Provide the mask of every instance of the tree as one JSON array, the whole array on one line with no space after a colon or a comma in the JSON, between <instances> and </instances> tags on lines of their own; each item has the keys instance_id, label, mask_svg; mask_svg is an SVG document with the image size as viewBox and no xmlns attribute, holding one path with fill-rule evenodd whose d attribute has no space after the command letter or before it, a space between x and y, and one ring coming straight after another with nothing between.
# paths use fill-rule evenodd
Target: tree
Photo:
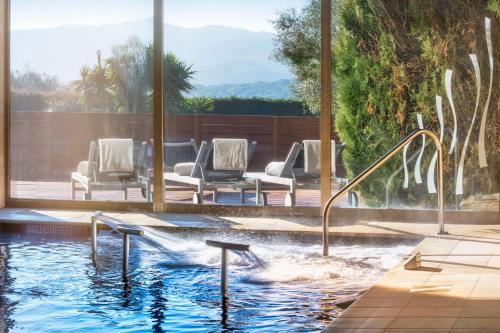
<instances>
[{"instance_id":1,"label":"tree","mask_svg":"<svg viewBox=\"0 0 500 333\"><path fill-rule=\"evenodd\" d=\"M107 70L101 63L99 56L98 63L94 68L90 68L87 66L82 66L80 70L80 79L73 82L73 86L80 95L80 101L85 107L86 111L104 111L108 112L113 111L116 107L116 102L114 98L112 82L111 83L106 74Z\"/></svg>"},{"instance_id":2,"label":"tree","mask_svg":"<svg viewBox=\"0 0 500 333\"><path fill-rule=\"evenodd\" d=\"M287 65L295 76L297 80L291 86L291 91L294 98L303 102L313 113L318 114L320 109L319 97L320 95L320 0L312 0L299 12L293 8L284 10L279 13L278 17L273 23L275 32L274 39L275 48L273 54L274 58L280 62ZM336 7L337 0L333 0L333 7Z\"/></svg>"},{"instance_id":3,"label":"tree","mask_svg":"<svg viewBox=\"0 0 500 333\"><path fill-rule=\"evenodd\" d=\"M126 44L117 46L113 48L111 57L105 60L102 67L98 58L98 64L93 69L83 65L80 74L81 78L73 83L81 96L81 100L86 106L87 110L101 110L133 113L152 112L153 80L154 63L153 58L153 44L144 45L138 38L132 38ZM192 67L183 62L169 51L164 57L164 100L166 113L182 113L187 107L184 95L190 92L194 87L190 82L194 74Z\"/></svg>"},{"instance_id":4,"label":"tree","mask_svg":"<svg viewBox=\"0 0 500 333\"><path fill-rule=\"evenodd\" d=\"M350 177L357 175L393 146L404 136L417 127L416 114L422 113L425 126L437 131L439 127L435 107L435 94L446 96L444 89L444 74L447 67L454 70L454 82L455 104L460 106L458 121L460 140L462 144L471 121L475 102L475 80L468 54L476 53L485 73L488 65L484 32L484 17L488 16L494 19L495 34L493 43L497 66L500 53L500 34L498 30L500 14L499 0L428 1L410 0L338 0L335 4L334 54L333 63L336 129L346 146L343 155L343 160ZM309 99L313 109L318 111L318 87L310 83L319 83L318 68L315 62L319 57L319 0L311 0L300 14L292 10L283 12L275 23L276 33L276 57L289 65L297 77L303 101ZM373 177L360 185L360 190L368 203L379 206L385 187L384 181L401 165L401 160L393 160ZM488 155L493 166L500 153L498 137L499 113L490 111L491 116L487 130ZM400 180L394 187L398 197L406 197L409 204L424 204L433 197L413 194L427 192L424 188L413 188L403 192ZM477 154L468 153L466 161L465 184L470 185L477 169ZM485 170L483 178L489 182L487 191L497 191L497 173ZM454 179L455 168L452 155L445 155L445 170L447 179ZM497 111L500 106L500 94L497 88L493 93L490 108ZM454 182L449 180L446 184L446 192L450 202L454 194ZM445 124L452 123L451 112L445 102ZM422 165L427 166L432 155L432 149L427 149ZM482 74L483 87L487 87L489 76ZM444 144L445 150L449 148L450 137L447 133ZM472 186L466 186L466 196L471 194ZM470 153L475 151L475 142L470 143ZM413 144L409 150L419 149L419 144ZM483 94L481 107L485 104Z\"/></svg>"},{"instance_id":5,"label":"tree","mask_svg":"<svg viewBox=\"0 0 500 333\"><path fill-rule=\"evenodd\" d=\"M164 101L167 114L168 113L182 113L186 108L184 95L192 91L194 87L190 82L195 73L189 65L182 61L172 52L168 52L164 58ZM150 49L152 55L152 46Z\"/></svg>"},{"instance_id":6,"label":"tree","mask_svg":"<svg viewBox=\"0 0 500 333\"><path fill-rule=\"evenodd\" d=\"M55 90L60 87L60 83L57 77L48 75L44 73L38 73L28 68L23 71L15 71L11 73L10 82L11 80L11 89L19 92L19 91L31 93L39 93L51 91Z\"/></svg>"},{"instance_id":7,"label":"tree","mask_svg":"<svg viewBox=\"0 0 500 333\"><path fill-rule=\"evenodd\" d=\"M11 72L11 111L40 111L53 110L53 96L57 94L57 91L63 88L57 77L45 74L46 73L38 73L28 68L27 68L22 71L17 71Z\"/></svg>"}]
</instances>

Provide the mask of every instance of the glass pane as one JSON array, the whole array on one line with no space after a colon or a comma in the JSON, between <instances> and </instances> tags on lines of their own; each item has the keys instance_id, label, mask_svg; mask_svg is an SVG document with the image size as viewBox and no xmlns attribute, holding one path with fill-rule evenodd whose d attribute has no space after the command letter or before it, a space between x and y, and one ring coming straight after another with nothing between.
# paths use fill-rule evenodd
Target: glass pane
<instances>
[{"instance_id":1,"label":"glass pane","mask_svg":"<svg viewBox=\"0 0 500 333\"><path fill-rule=\"evenodd\" d=\"M152 90L152 67L151 56L153 1L147 1L31 1L11 0L11 75L10 146L11 196L15 198L46 199L71 199L80 200L145 201L146 187L142 177L152 153L145 144L152 136L151 100Z\"/></svg>"},{"instance_id":2,"label":"glass pane","mask_svg":"<svg viewBox=\"0 0 500 333\"><path fill-rule=\"evenodd\" d=\"M275 163L284 163L295 142L299 143L307 139L319 139L319 125L316 108L319 84L319 8L305 0L236 2L228 1L211 2L191 0L186 1L166 0L165 11L165 44L167 52L166 71L171 77L166 80L166 118L165 129L167 141L165 160L167 174L166 201L173 203L189 203L202 201L206 204L237 205L264 204L264 197L256 194L259 181L269 206L283 206L292 199L287 198L295 172L303 173L303 156L287 161L292 168L280 179ZM301 68L295 67L285 50L287 43L300 44L298 26L308 19L314 25L307 34L308 49L306 66L313 65L314 73L305 85L298 84ZM319 182L310 189L299 188L295 193L297 205L319 206ZM219 153L225 143L241 154L231 167L225 166L229 157ZM195 183L199 178L205 178L203 194ZM193 171L197 155L200 159ZM295 21L292 27L287 26L291 20ZM194 145L201 149L197 154ZM275 162L274 172L270 162ZM183 142L185 146L174 145Z\"/></svg>"},{"instance_id":3,"label":"glass pane","mask_svg":"<svg viewBox=\"0 0 500 333\"><path fill-rule=\"evenodd\" d=\"M465 3L442 6L438 3L420 2L395 8L386 5L365 7L355 2L346 1L337 9L334 44L336 112L335 130L346 145L342 155L348 178L356 176L414 130L421 128L429 129L442 138L444 158L444 180L446 209L495 211L499 209L498 157L499 145L498 116L498 92L495 71L500 53L499 43L498 20L495 9L481 3L474 12L469 12ZM378 208L435 209L437 200L436 149L430 137L418 137L384 167L361 184L356 191L365 206Z\"/></svg>"}]
</instances>

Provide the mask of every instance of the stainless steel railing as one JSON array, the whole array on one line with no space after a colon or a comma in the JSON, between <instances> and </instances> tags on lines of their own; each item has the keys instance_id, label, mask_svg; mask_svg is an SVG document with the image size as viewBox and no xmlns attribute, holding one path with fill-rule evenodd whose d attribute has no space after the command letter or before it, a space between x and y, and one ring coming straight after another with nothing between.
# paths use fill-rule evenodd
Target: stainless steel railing
<instances>
[{"instance_id":1,"label":"stainless steel railing","mask_svg":"<svg viewBox=\"0 0 500 333\"><path fill-rule=\"evenodd\" d=\"M438 229L437 234L446 234L444 227L444 204L443 181L443 157L442 146L438 137L438 136L431 131L426 129L419 129L414 131L401 141L388 152L360 174L352 180L338 192L333 195L327 202L323 210L323 256L329 256L329 225L331 209L335 201L351 190L370 175L381 167L396 154L406 145L416 138L422 135L427 135L432 139L436 147L438 154L437 164L438 182L437 188L438 200Z\"/></svg>"}]
</instances>

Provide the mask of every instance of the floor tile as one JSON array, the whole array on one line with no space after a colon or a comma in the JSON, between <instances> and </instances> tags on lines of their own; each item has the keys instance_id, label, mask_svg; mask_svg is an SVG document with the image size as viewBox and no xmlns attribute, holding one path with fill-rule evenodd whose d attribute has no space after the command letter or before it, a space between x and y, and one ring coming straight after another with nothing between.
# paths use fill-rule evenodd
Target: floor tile
<instances>
[{"instance_id":1,"label":"floor tile","mask_svg":"<svg viewBox=\"0 0 500 333\"><path fill-rule=\"evenodd\" d=\"M408 307L431 307L429 308L438 307L462 307L466 303L466 299L457 298L443 297L426 297L424 298L416 298L412 299L408 305Z\"/></svg>"},{"instance_id":2,"label":"floor tile","mask_svg":"<svg viewBox=\"0 0 500 333\"><path fill-rule=\"evenodd\" d=\"M423 329L451 329L451 328L456 320L456 318L452 317L417 317L419 318L401 317L403 318L398 317L390 324L389 328L400 328Z\"/></svg>"},{"instance_id":3,"label":"floor tile","mask_svg":"<svg viewBox=\"0 0 500 333\"><path fill-rule=\"evenodd\" d=\"M422 307L406 307L396 316L401 317L458 317L463 308L460 307L440 307L436 308Z\"/></svg>"},{"instance_id":4,"label":"floor tile","mask_svg":"<svg viewBox=\"0 0 500 333\"><path fill-rule=\"evenodd\" d=\"M355 307L364 307L362 308L371 307L404 307L409 303L411 298L406 297L388 298L376 298L362 297L356 301L352 306Z\"/></svg>"},{"instance_id":5,"label":"floor tile","mask_svg":"<svg viewBox=\"0 0 500 333\"><path fill-rule=\"evenodd\" d=\"M458 328L473 329L500 329L500 318L458 318L453 326L454 329Z\"/></svg>"},{"instance_id":6,"label":"floor tile","mask_svg":"<svg viewBox=\"0 0 500 333\"><path fill-rule=\"evenodd\" d=\"M370 308L350 307L342 314L342 318L346 318L367 317L365 318L374 317L395 317L402 309L402 307Z\"/></svg>"},{"instance_id":7,"label":"floor tile","mask_svg":"<svg viewBox=\"0 0 500 333\"><path fill-rule=\"evenodd\" d=\"M394 318L392 317L383 317L361 318L348 318L340 317L335 320L331 325L332 327L341 328L369 328L374 329L378 328L383 329L387 328Z\"/></svg>"}]
</instances>

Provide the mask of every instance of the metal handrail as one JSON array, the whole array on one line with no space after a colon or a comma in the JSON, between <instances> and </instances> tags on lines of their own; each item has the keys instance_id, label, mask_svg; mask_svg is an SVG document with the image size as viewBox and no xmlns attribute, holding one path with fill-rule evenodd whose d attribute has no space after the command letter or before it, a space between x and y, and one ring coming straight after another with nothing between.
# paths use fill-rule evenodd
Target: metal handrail
<instances>
[{"instance_id":1,"label":"metal handrail","mask_svg":"<svg viewBox=\"0 0 500 333\"><path fill-rule=\"evenodd\" d=\"M444 227L444 204L443 181L443 156L441 143L437 135L431 131L426 129L419 129L412 132L395 146L388 152L360 174L352 180L338 192L333 195L327 202L323 210L323 255L328 257L329 253L328 245L329 241L329 223L331 210L334 202L353 188L382 166L405 146L417 137L421 135L427 135L432 139L436 147L438 154L437 164L438 180L437 188L438 200L438 234L446 234Z\"/></svg>"}]
</instances>

